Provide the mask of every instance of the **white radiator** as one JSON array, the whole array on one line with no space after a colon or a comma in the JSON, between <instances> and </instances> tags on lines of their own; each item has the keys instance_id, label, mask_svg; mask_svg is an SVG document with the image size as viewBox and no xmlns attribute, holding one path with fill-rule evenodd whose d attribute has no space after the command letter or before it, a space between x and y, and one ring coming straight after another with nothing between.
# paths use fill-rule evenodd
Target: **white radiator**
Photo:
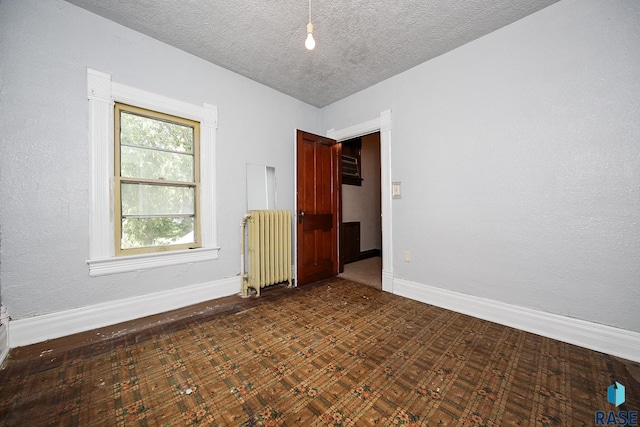
<instances>
[{"instance_id":1,"label":"white radiator","mask_svg":"<svg viewBox=\"0 0 640 427\"><path fill-rule=\"evenodd\" d=\"M249 296L249 288L254 288L259 297L261 288L278 283L288 282L289 287L293 285L291 262L291 213L287 210L251 210L244 218L241 224L241 273L243 278L242 283L242 296ZM244 272L245 223L246 227L248 258L248 273Z\"/></svg>"}]
</instances>

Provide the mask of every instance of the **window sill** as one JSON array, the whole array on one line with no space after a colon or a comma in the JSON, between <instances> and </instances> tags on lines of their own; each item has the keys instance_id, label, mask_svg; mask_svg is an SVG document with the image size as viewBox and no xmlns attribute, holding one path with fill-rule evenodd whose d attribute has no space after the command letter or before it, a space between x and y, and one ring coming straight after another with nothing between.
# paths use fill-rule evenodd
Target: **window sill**
<instances>
[{"instance_id":1,"label":"window sill","mask_svg":"<svg viewBox=\"0 0 640 427\"><path fill-rule=\"evenodd\" d=\"M111 258L86 260L89 266L89 275L94 277L127 272L138 271L167 266L197 262L213 260L217 259L219 248L201 248L181 251L157 253L116 257Z\"/></svg>"}]
</instances>

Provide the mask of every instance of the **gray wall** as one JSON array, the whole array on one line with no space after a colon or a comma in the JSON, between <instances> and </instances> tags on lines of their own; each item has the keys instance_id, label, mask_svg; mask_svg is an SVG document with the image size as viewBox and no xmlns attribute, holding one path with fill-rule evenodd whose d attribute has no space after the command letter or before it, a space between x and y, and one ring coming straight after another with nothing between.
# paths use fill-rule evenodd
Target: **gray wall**
<instances>
[{"instance_id":1,"label":"gray wall","mask_svg":"<svg viewBox=\"0 0 640 427\"><path fill-rule=\"evenodd\" d=\"M0 277L2 302L16 319L157 292L238 275L238 224L246 206L245 163L258 163L276 166L279 208L293 208L293 143L295 127L321 134L329 128L340 129L375 118L384 110L392 108L392 180L402 182L403 199L393 200L394 274L410 281L640 332L637 304L640 299L640 78L640 1L564 0L534 15L318 111L312 107L59 0L0 1L0 126L4 132L0 149ZM196 104L206 102L219 106L217 194L220 260L90 279L87 266L90 183L86 88L86 67L111 74L114 81ZM412 251L412 263L403 262L404 250Z\"/></svg>"},{"instance_id":2,"label":"gray wall","mask_svg":"<svg viewBox=\"0 0 640 427\"><path fill-rule=\"evenodd\" d=\"M293 160L295 128L319 133L318 109L59 0L0 1L0 42L2 46L0 65L0 127L3 133L0 154L1 283L2 303L7 306L12 317L17 319L203 283L237 275L239 271L239 224L246 207L246 162L276 166L279 208L293 209ZM197 105L206 102L218 106L217 163L218 242L221 247L219 260L141 272L90 278L88 272L90 169L88 136L87 67L112 75L113 81Z\"/></svg>"},{"instance_id":3,"label":"gray wall","mask_svg":"<svg viewBox=\"0 0 640 427\"><path fill-rule=\"evenodd\" d=\"M392 109L391 159L393 181L402 181L402 199L393 200L393 270L397 278L520 306L640 332L638 305L640 298L640 48L640 1L564 0L509 26L322 109L323 129L341 129L378 117L381 111ZM412 262L403 262L404 250L411 250Z\"/></svg>"}]
</instances>

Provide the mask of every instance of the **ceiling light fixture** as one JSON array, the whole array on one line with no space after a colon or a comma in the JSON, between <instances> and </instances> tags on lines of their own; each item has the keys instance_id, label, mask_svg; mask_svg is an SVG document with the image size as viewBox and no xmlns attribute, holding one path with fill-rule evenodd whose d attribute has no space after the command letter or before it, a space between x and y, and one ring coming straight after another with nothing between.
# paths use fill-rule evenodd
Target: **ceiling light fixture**
<instances>
[{"instance_id":1,"label":"ceiling light fixture","mask_svg":"<svg viewBox=\"0 0 640 427\"><path fill-rule=\"evenodd\" d=\"M309 22L307 26L307 37L305 41L305 47L309 50L313 50L315 46L315 41L313 37L313 26L311 22L311 0L309 0Z\"/></svg>"}]
</instances>

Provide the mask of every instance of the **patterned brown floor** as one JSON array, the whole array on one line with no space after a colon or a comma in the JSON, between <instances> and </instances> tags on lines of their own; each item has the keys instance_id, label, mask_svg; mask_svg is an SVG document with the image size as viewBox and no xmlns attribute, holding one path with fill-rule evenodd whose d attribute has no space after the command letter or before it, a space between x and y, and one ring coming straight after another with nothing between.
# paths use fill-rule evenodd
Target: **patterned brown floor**
<instances>
[{"instance_id":1,"label":"patterned brown floor","mask_svg":"<svg viewBox=\"0 0 640 427\"><path fill-rule=\"evenodd\" d=\"M631 362L395 296L339 278L298 289L275 288L263 291L263 297L243 300L236 297L173 314L171 322L146 319L148 327L126 334L93 332L12 350L0 374L0 425L123 426L282 426L496 426L500 425L541 426L593 426L595 411L639 410L640 385L628 372ZM626 386L627 402L616 409L607 402L606 389L614 379Z\"/></svg>"}]
</instances>

